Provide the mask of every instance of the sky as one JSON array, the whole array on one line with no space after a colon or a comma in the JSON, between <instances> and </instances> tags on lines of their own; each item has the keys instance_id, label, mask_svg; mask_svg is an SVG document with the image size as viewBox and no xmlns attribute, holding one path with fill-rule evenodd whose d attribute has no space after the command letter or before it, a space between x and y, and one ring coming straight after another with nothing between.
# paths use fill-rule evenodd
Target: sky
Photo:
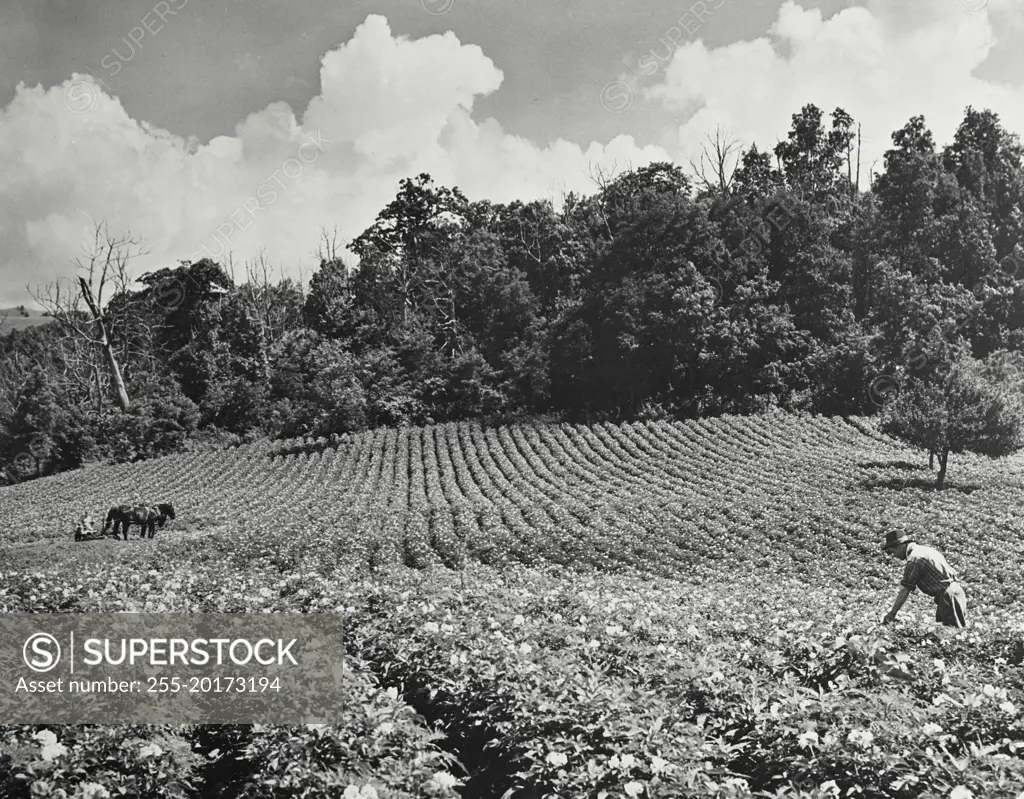
<instances>
[{"instance_id":1,"label":"sky","mask_svg":"<svg viewBox=\"0 0 1024 799\"><path fill-rule=\"evenodd\" d=\"M607 0L119 0L1 0L0 16L0 306L32 302L29 290L76 274L75 261L86 259L97 223L138 241L143 253L131 261L133 275L203 257L234 264L236 281L259 256L279 275L308 281L324 229L346 243L360 234L395 195L400 179L426 172L440 185L457 186L472 200L561 199L567 192L591 193L596 177L666 159L687 167L716 128L742 145L770 149L788 133L792 115L811 102L828 113L841 106L863 126L862 186L881 163L894 131L921 113L941 145L950 141L968 105L995 110L1009 130L1024 134L1024 2L1003 0L650 0L642 4Z\"/></svg>"}]
</instances>

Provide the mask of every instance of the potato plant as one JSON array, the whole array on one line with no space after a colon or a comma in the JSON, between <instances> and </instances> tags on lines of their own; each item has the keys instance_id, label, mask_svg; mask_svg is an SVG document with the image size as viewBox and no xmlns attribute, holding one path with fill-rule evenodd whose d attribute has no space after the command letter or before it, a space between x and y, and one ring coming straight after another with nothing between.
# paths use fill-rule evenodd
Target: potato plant
<instances>
[{"instance_id":1,"label":"potato plant","mask_svg":"<svg viewBox=\"0 0 1024 799\"><path fill-rule=\"evenodd\" d=\"M351 710L340 724L307 727L0 727L0 794L5 796L474 797L1009 797L1024 795L1024 632L1019 571L1022 537L1020 457L1000 462L962 458L943 493L930 489L926 459L877 433L865 421L777 415L680 422L487 428L467 423L356 434L339 441L267 443L76 472L0 490L0 612L167 611L257 613L344 613L350 633L343 652L354 678ZM915 596L892 627L878 625L897 588L899 568L878 551L882 521L901 523L946 552L967 586L970 626L961 632L935 626L932 602ZM74 543L63 525L85 503L95 512L134 493L175 501L179 517L150 541Z\"/></svg>"}]
</instances>

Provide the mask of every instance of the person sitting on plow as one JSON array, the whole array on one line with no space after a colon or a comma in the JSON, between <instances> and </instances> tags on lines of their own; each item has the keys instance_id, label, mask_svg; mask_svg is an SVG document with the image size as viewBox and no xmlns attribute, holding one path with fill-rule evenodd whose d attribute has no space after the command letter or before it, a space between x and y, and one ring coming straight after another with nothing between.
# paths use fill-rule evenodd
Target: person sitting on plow
<instances>
[{"instance_id":1,"label":"person sitting on plow","mask_svg":"<svg viewBox=\"0 0 1024 799\"><path fill-rule=\"evenodd\" d=\"M916 543L911 536L899 530L890 530L882 547L887 554L906 562L899 592L890 611L883 619L883 624L892 622L910 594L917 588L934 599L936 606L936 620L949 627L966 628L966 597L963 589L957 580L957 574L938 550Z\"/></svg>"},{"instance_id":2,"label":"person sitting on plow","mask_svg":"<svg viewBox=\"0 0 1024 799\"><path fill-rule=\"evenodd\" d=\"M103 532L96 530L94 521L88 511L87 511L77 525L75 531L75 542L95 540L101 539L107 537Z\"/></svg>"}]
</instances>

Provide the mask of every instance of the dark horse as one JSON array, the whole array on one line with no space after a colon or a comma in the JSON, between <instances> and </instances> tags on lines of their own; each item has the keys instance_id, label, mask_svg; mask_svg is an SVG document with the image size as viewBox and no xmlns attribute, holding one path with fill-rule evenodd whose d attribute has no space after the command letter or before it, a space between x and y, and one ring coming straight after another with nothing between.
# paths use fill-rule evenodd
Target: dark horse
<instances>
[{"instance_id":1,"label":"dark horse","mask_svg":"<svg viewBox=\"0 0 1024 799\"><path fill-rule=\"evenodd\" d=\"M123 534L123 539L127 541L130 524L138 524L140 528L140 538L146 537L147 532L150 539L154 538L155 528L158 524L162 528L168 519L175 520L175 512L172 503L162 503L155 506L131 505L119 505L109 509L103 531L107 531L113 522L113 532L115 539L118 534L119 526Z\"/></svg>"}]
</instances>

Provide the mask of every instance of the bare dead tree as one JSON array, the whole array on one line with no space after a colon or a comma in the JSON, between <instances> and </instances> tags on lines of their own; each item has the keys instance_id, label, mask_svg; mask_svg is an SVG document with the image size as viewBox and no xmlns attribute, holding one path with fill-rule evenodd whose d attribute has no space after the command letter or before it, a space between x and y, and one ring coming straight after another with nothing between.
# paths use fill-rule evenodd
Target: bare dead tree
<instances>
[{"instance_id":1,"label":"bare dead tree","mask_svg":"<svg viewBox=\"0 0 1024 799\"><path fill-rule=\"evenodd\" d=\"M129 271L132 258L148 253L131 240L130 233L125 238L126 245L118 250L110 260L108 277L113 293L110 299L118 298L119 302L108 302L103 314L108 326L107 331L120 345L118 362L126 378L135 367L147 374L157 371L153 344L154 332L151 318L127 301L137 280ZM94 381L97 386L109 386L109 380ZM109 240L109 235L104 228L104 238ZM151 295L150 303L157 302Z\"/></svg>"},{"instance_id":2,"label":"bare dead tree","mask_svg":"<svg viewBox=\"0 0 1024 799\"><path fill-rule=\"evenodd\" d=\"M125 291L129 283L128 268L131 260L147 253L129 232L119 237L111 234L107 225L101 222L95 226L92 247L85 250L85 258L76 259L78 287L65 286L61 279L43 289L28 289L36 301L47 310L64 332L66 351L71 357L64 362L76 366L74 378L69 374L65 377L87 387L89 394L96 381L94 375L95 360L90 353L101 353L119 405L124 412L131 408L119 363L109 333L109 320L103 309L107 289ZM84 300L87 312L80 306ZM98 399L99 407L102 411L102 400Z\"/></svg>"},{"instance_id":3,"label":"bare dead tree","mask_svg":"<svg viewBox=\"0 0 1024 799\"><path fill-rule=\"evenodd\" d=\"M246 282L242 288L243 293L249 301L253 308L257 310L262 325L268 328L270 324L271 296L271 283L270 279L271 267L266 256L265 248L261 248L258 252L254 262L245 261Z\"/></svg>"},{"instance_id":4,"label":"bare dead tree","mask_svg":"<svg viewBox=\"0 0 1024 799\"><path fill-rule=\"evenodd\" d=\"M880 159L873 159L869 168L868 185L869 189L873 187L874 177L875 172L876 174L876 165Z\"/></svg>"},{"instance_id":5,"label":"bare dead tree","mask_svg":"<svg viewBox=\"0 0 1024 799\"><path fill-rule=\"evenodd\" d=\"M264 379L269 380L270 372L269 349L274 328L273 319L272 288L270 280L271 267L266 256L265 249L261 247L254 262L245 261L246 283L239 288L256 318L259 340L258 344L262 371Z\"/></svg>"},{"instance_id":6,"label":"bare dead tree","mask_svg":"<svg viewBox=\"0 0 1024 799\"><path fill-rule=\"evenodd\" d=\"M856 146L854 146L852 137L847 149L848 182L851 187L851 196L856 198L859 185L860 157L861 127L859 122L857 128ZM856 152L856 178L853 174L853 167L852 163L854 149Z\"/></svg>"},{"instance_id":7,"label":"bare dead tree","mask_svg":"<svg viewBox=\"0 0 1024 799\"><path fill-rule=\"evenodd\" d=\"M115 385L118 402L123 412L130 410L130 403L119 365L117 360L109 337L105 320L100 307L93 297L91 287L81 275L79 279L83 295L93 316L93 320L99 337L94 340L102 349L106 358L111 377Z\"/></svg>"},{"instance_id":8,"label":"bare dead tree","mask_svg":"<svg viewBox=\"0 0 1024 799\"><path fill-rule=\"evenodd\" d=\"M587 177L598 187L599 193L605 193L618 175L617 166L617 161L613 161L611 168L606 168L599 164L588 163ZM613 236L608 217L600 203L596 207L601 216L606 228L609 237Z\"/></svg>"},{"instance_id":9,"label":"bare dead tree","mask_svg":"<svg viewBox=\"0 0 1024 799\"><path fill-rule=\"evenodd\" d=\"M701 154L698 160L688 159L694 175L705 190L711 193L716 193L725 199L729 195L739 163L741 147L739 141L723 132L720 126L715 129L714 134L707 134L701 148Z\"/></svg>"},{"instance_id":10,"label":"bare dead tree","mask_svg":"<svg viewBox=\"0 0 1024 799\"><path fill-rule=\"evenodd\" d=\"M519 240L524 248L524 252L531 260L540 265L544 263L542 243L542 233L540 220L532 219L528 225L522 214L518 214L516 219L519 230Z\"/></svg>"},{"instance_id":11,"label":"bare dead tree","mask_svg":"<svg viewBox=\"0 0 1024 799\"><path fill-rule=\"evenodd\" d=\"M608 167L590 162L587 169L586 176L597 186L599 190L604 190L623 172L618 169L617 159ZM626 171L630 171L628 164Z\"/></svg>"},{"instance_id":12,"label":"bare dead tree","mask_svg":"<svg viewBox=\"0 0 1024 799\"><path fill-rule=\"evenodd\" d=\"M428 298L432 304L440 320L439 326L443 331L446 349L453 360L463 352L462 342L468 332L459 315L458 300L460 275L459 264L450 252L439 257L434 276L424 279L423 284L428 291ZM492 274L497 270L491 265L479 265L487 273Z\"/></svg>"},{"instance_id":13,"label":"bare dead tree","mask_svg":"<svg viewBox=\"0 0 1024 799\"><path fill-rule=\"evenodd\" d=\"M341 232L336 224L329 232L325 227L321 227L320 236L320 240L316 256L319 260L321 265L330 262L340 261L343 248L341 242Z\"/></svg>"}]
</instances>

